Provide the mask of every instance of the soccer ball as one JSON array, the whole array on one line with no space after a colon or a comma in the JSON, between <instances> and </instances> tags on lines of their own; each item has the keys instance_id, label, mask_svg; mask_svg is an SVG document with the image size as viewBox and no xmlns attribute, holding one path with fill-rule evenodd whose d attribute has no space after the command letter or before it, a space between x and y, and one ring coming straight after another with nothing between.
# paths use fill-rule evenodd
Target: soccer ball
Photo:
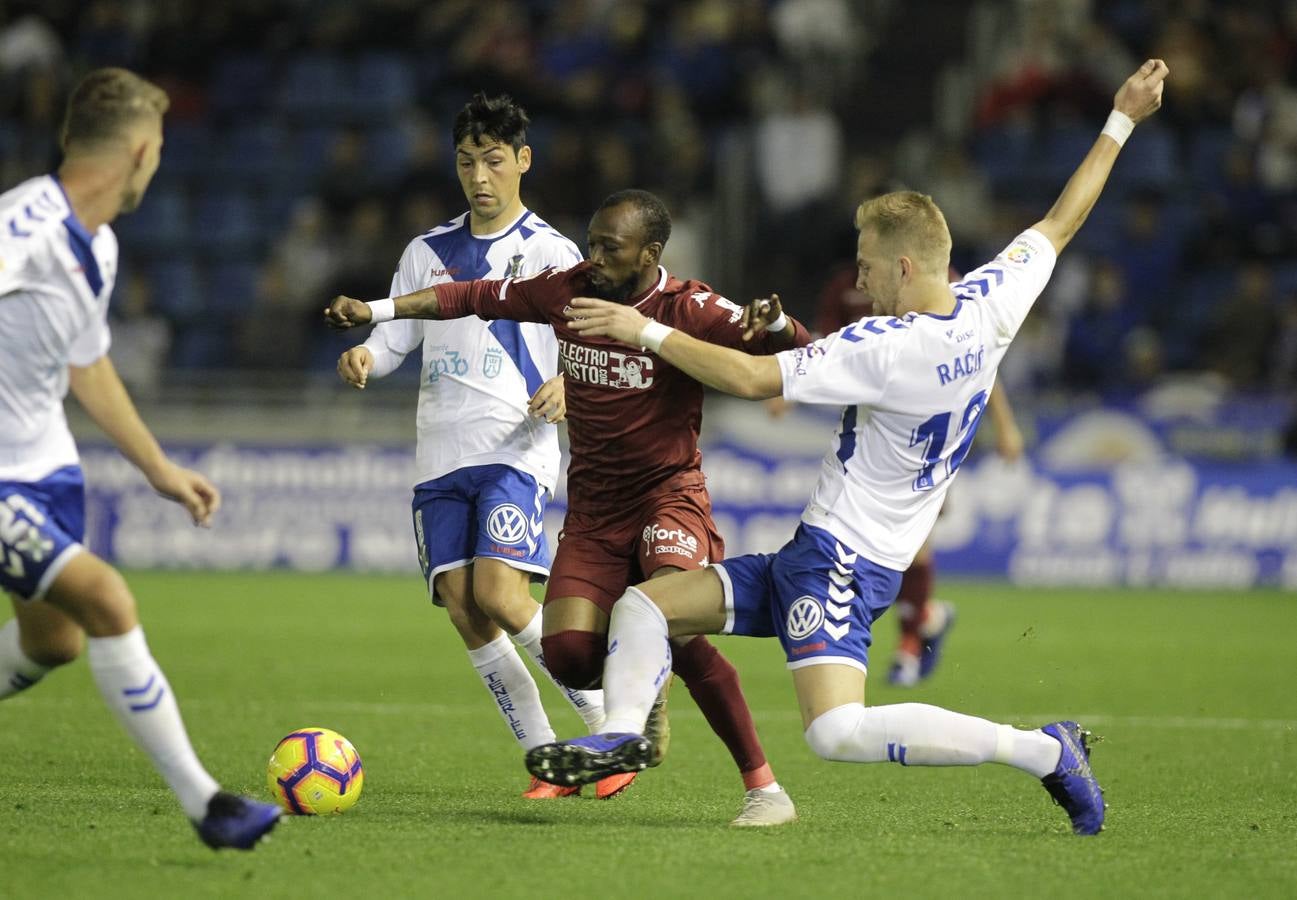
<instances>
[{"instance_id":1,"label":"soccer ball","mask_svg":"<svg viewBox=\"0 0 1297 900\"><path fill-rule=\"evenodd\" d=\"M313 727L299 729L284 737L277 745L268 762L267 780L270 792L279 805L290 814L303 815L335 814L344 812L354 806L362 791L364 780L363 766L355 748L345 737L329 729Z\"/></svg>"}]
</instances>

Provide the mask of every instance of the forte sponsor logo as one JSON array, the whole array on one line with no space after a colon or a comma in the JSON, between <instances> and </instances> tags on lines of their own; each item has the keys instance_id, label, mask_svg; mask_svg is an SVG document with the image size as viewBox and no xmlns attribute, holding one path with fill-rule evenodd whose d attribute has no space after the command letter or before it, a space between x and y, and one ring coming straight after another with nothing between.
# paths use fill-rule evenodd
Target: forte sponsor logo
<instances>
[{"instance_id":1,"label":"forte sponsor logo","mask_svg":"<svg viewBox=\"0 0 1297 900\"><path fill-rule=\"evenodd\" d=\"M667 529L655 522L645 527L642 534L642 539L650 555L672 554L693 557L699 549L699 540L680 528Z\"/></svg>"}]
</instances>

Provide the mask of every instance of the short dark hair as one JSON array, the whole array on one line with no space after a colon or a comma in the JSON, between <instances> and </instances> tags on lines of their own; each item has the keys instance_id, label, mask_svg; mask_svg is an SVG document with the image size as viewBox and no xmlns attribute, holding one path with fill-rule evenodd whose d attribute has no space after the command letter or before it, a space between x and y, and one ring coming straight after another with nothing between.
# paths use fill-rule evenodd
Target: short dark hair
<instances>
[{"instance_id":1,"label":"short dark hair","mask_svg":"<svg viewBox=\"0 0 1297 900\"><path fill-rule=\"evenodd\" d=\"M122 136L126 128L141 118L164 115L169 106L168 94L158 86L123 68L107 67L90 71L74 88L69 99L61 135L61 146L65 152L82 146L93 147Z\"/></svg>"},{"instance_id":2,"label":"short dark hair","mask_svg":"<svg viewBox=\"0 0 1297 900\"><path fill-rule=\"evenodd\" d=\"M671 217L664 203L655 195L647 191L635 189L626 189L614 193L606 198L600 206L599 210L620 206L626 204L634 207L639 216L643 231L645 244L657 242L665 247L671 232Z\"/></svg>"},{"instance_id":3,"label":"short dark hair","mask_svg":"<svg viewBox=\"0 0 1297 900\"><path fill-rule=\"evenodd\" d=\"M526 143L526 128L530 121L527 113L506 94L490 97L478 91L456 116L453 127L453 140L456 147L470 136L474 143L481 144L483 136L509 144L517 154Z\"/></svg>"}]
</instances>

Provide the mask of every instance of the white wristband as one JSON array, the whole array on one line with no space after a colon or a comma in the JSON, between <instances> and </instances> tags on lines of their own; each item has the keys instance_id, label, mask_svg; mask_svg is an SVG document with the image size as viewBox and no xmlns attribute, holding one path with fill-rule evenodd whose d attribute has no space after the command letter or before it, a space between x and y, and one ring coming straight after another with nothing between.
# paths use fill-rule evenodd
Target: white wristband
<instances>
[{"instance_id":1,"label":"white wristband","mask_svg":"<svg viewBox=\"0 0 1297 900\"><path fill-rule=\"evenodd\" d=\"M676 329L651 319L641 329L639 337L639 342L642 347L656 353L660 352L662 341Z\"/></svg>"},{"instance_id":2,"label":"white wristband","mask_svg":"<svg viewBox=\"0 0 1297 900\"><path fill-rule=\"evenodd\" d=\"M776 334L780 333L788 326L788 318L782 309L780 315L766 326L766 331Z\"/></svg>"},{"instance_id":3,"label":"white wristband","mask_svg":"<svg viewBox=\"0 0 1297 900\"><path fill-rule=\"evenodd\" d=\"M1135 122L1122 112L1114 109L1110 114L1101 132L1109 136L1122 148L1135 127Z\"/></svg>"},{"instance_id":4,"label":"white wristband","mask_svg":"<svg viewBox=\"0 0 1297 900\"><path fill-rule=\"evenodd\" d=\"M393 320L395 317L395 301L391 298L386 298L366 303L370 310L371 314L371 324L377 324Z\"/></svg>"}]
</instances>

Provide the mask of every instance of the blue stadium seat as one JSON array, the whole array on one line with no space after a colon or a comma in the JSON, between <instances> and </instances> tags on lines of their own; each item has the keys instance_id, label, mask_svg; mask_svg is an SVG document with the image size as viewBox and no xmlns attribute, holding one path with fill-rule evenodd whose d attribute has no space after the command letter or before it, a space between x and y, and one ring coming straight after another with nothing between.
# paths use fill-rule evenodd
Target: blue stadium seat
<instances>
[{"instance_id":1,"label":"blue stadium seat","mask_svg":"<svg viewBox=\"0 0 1297 900\"><path fill-rule=\"evenodd\" d=\"M257 205L247 192L230 188L208 190L199 200L196 208L195 231L195 247L203 255L216 258L251 255L258 251L263 232L261 228Z\"/></svg>"},{"instance_id":2,"label":"blue stadium seat","mask_svg":"<svg viewBox=\"0 0 1297 900\"><path fill-rule=\"evenodd\" d=\"M219 150L209 169L209 175L248 187L262 185L292 167L292 156L287 132L274 122L267 120L254 120L231 129L221 140Z\"/></svg>"},{"instance_id":3,"label":"blue stadium seat","mask_svg":"<svg viewBox=\"0 0 1297 900\"><path fill-rule=\"evenodd\" d=\"M186 250L190 240L188 195L178 184L169 179L159 178L151 185L138 209L117 219L113 226L122 244L130 247L132 254L148 256L168 256Z\"/></svg>"},{"instance_id":4,"label":"blue stadium seat","mask_svg":"<svg viewBox=\"0 0 1297 900\"><path fill-rule=\"evenodd\" d=\"M248 262L228 262L211 266L208 277L208 312L219 314L229 313L236 315L248 312L253 308L256 298L259 266Z\"/></svg>"},{"instance_id":5,"label":"blue stadium seat","mask_svg":"<svg viewBox=\"0 0 1297 900\"><path fill-rule=\"evenodd\" d=\"M381 181L387 182L400 176L407 168L411 153L411 139L407 130L398 123L369 130L366 140L366 159L376 177Z\"/></svg>"},{"instance_id":6,"label":"blue stadium seat","mask_svg":"<svg viewBox=\"0 0 1297 900\"><path fill-rule=\"evenodd\" d=\"M313 182L327 167L331 150L338 138L341 129L334 126L325 125L308 127L298 132L293 141L293 156L295 165L307 183Z\"/></svg>"},{"instance_id":7,"label":"blue stadium seat","mask_svg":"<svg viewBox=\"0 0 1297 900\"><path fill-rule=\"evenodd\" d=\"M333 56L322 54L308 54L292 60L288 65L278 91L276 107L295 120L303 122L337 122L345 120L349 113L345 99L351 96L350 79L345 66Z\"/></svg>"},{"instance_id":8,"label":"blue stadium seat","mask_svg":"<svg viewBox=\"0 0 1297 900\"><path fill-rule=\"evenodd\" d=\"M1130 186L1146 186L1164 188L1177 182L1180 177L1180 158L1175 136L1165 127L1155 122L1145 122L1124 146L1119 162L1114 168L1112 178L1115 183Z\"/></svg>"},{"instance_id":9,"label":"blue stadium seat","mask_svg":"<svg viewBox=\"0 0 1297 900\"><path fill-rule=\"evenodd\" d=\"M207 124L191 120L177 119L165 123L164 144L158 177L190 178L207 174L211 160L216 154L216 149L213 145L214 137Z\"/></svg>"},{"instance_id":10,"label":"blue stadium seat","mask_svg":"<svg viewBox=\"0 0 1297 900\"><path fill-rule=\"evenodd\" d=\"M415 96L415 79L412 66L402 55L390 53L371 53L362 57L356 65L352 80L351 99L354 117L360 121L385 121L394 118L413 103Z\"/></svg>"},{"instance_id":11,"label":"blue stadium seat","mask_svg":"<svg viewBox=\"0 0 1297 900\"><path fill-rule=\"evenodd\" d=\"M1225 160L1234 140L1234 136L1229 128L1206 128L1194 132L1188 151L1188 174L1197 185L1206 188L1215 188L1223 186L1225 179Z\"/></svg>"},{"instance_id":12,"label":"blue stadium seat","mask_svg":"<svg viewBox=\"0 0 1297 900\"><path fill-rule=\"evenodd\" d=\"M173 341L170 360L171 367L181 370L201 371L229 369L234 361L234 334L227 326L203 323L180 330Z\"/></svg>"},{"instance_id":13,"label":"blue stadium seat","mask_svg":"<svg viewBox=\"0 0 1297 900\"><path fill-rule=\"evenodd\" d=\"M154 307L163 315L174 323L181 323L193 320L202 314L204 305L200 280L194 262L186 258L154 262L147 271L152 286Z\"/></svg>"},{"instance_id":14,"label":"blue stadium seat","mask_svg":"<svg viewBox=\"0 0 1297 900\"><path fill-rule=\"evenodd\" d=\"M275 87L274 74L269 59L257 54L240 54L219 59L208 83L208 97L213 110L221 114L243 114L268 108L272 99Z\"/></svg>"}]
</instances>

